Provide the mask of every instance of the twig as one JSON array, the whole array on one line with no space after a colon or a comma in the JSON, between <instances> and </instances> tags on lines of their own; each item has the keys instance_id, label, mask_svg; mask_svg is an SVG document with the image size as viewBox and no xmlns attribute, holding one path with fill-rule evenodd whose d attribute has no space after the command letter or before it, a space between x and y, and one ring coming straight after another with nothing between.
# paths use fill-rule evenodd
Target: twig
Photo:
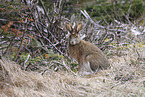
<instances>
[{"instance_id":1,"label":"twig","mask_svg":"<svg viewBox=\"0 0 145 97\"><path fill-rule=\"evenodd\" d=\"M43 35L43 34L39 27L36 23L37 22L32 23L34 24L34 26L39 34L40 34L40 36L48 41L52 47L53 47L61 54L65 56L65 54L60 51L50 40L50 39ZM42 2L42 0L39 0L43 8L45 15L47 18L47 19L50 24L51 28L49 29L53 28L53 23L51 22L49 17L46 11L46 9ZM35 20L37 20L34 18L34 14L33 16L32 11L30 7L29 6L29 10L31 13L32 19ZM55 41L58 42L58 41L51 32L51 29L50 32L47 28L47 32L49 32L50 33L53 38L54 36ZM24 0L26 4L27 6L27 2ZM44 46L44 45L43 44L43 46ZM45 45L45 47L46 47L46 46Z\"/></svg>"},{"instance_id":2,"label":"twig","mask_svg":"<svg viewBox=\"0 0 145 97\"><path fill-rule=\"evenodd\" d=\"M11 47L13 40L14 42L15 37L16 36L14 36L11 41L7 48L3 54L4 57L6 53L7 54L8 49Z\"/></svg>"},{"instance_id":3,"label":"twig","mask_svg":"<svg viewBox=\"0 0 145 97\"><path fill-rule=\"evenodd\" d=\"M46 11L46 9L43 3L42 4L42 0L39 0L41 5L42 5L43 11L44 9L45 16L46 16L49 23L52 24L52 22L51 22L49 17Z\"/></svg>"},{"instance_id":4,"label":"twig","mask_svg":"<svg viewBox=\"0 0 145 97\"><path fill-rule=\"evenodd\" d=\"M62 65L69 71L74 75L77 76L77 74L72 71L65 63L63 59L63 64Z\"/></svg>"},{"instance_id":5,"label":"twig","mask_svg":"<svg viewBox=\"0 0 145 97\"><path fill-rule=\"evenodd\" d=\"M21 43L18 50L16 55L14 59L16 61L21 49L23 42L25 34L27 30L28 21L27 21L23 35L21 42Z\"/></svg>"},{"instance_id":6,"label":"twig","mask_svg":"<svg viewBox=\"0 0 145 97\"><path fill-rule=\"evenodd\" d=\"M27 66L26 67L26 63L30 57L30 54L28 54L27 58L24 62L24 70L25 70Z\"/></svg>"}]
</instances>

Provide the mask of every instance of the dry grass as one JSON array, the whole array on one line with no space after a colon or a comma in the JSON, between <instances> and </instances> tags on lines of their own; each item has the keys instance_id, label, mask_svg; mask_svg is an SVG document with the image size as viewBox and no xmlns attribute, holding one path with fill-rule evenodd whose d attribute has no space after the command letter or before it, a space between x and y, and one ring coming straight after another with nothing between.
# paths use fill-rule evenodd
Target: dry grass
<instances>
[{"instance_id":1,"label":"dry grass","mask_svg":"<svg viewBox=\"0 0 145 97\"><path fill-rule=\"evenodd\" d=\"M3 97L7 97L5 96L12 97L63 97L61 96L66 97L64 96L71 97L83 97L81 96L90 97L127 97L125 96L141 97L145 96L145 46L143 46L139 48L134 48L131 46L125 50L125 49L121 52L124 54L120 57L116 56L112 56L109 60L111 64L111 67L107 70L101 71L96 74L87 76L75 76L65 71L57 72L46 73L42 77L42 75L36 72L29 72L21 70L19 66L13 62L9 61L5 59L4 58L0 60L0 70L1 68L0 77L0 96Z\"/></svg>"}]
</instances>

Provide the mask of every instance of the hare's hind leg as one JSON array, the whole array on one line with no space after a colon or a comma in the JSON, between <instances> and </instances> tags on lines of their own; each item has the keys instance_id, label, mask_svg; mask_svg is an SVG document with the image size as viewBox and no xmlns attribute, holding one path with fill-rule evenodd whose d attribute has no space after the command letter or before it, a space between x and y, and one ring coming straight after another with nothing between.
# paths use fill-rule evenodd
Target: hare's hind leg
<instances>
[{"instance_id":1,"label":"hare's hind leg","mask_svg":"<svg viewBox=\"0 0 145 97\"><path fill-rule=\"evenodd\" d=\"M90 66L90 62L85 59L85 60L82 61L79 65L79 74L84 75L88 75L94 73L91 68Z\"/></svg>"},{"instance_id":2,"label":"hare's hind leg","mask_svg":"<svg viewBox=\"0 0 145 97\"><path fill-rule=\"evenodd\" d=\"M87 71L91 73L94 73L91 68L90 66L90 62L88 61L86 62L85 62L84 66Z\"/></svg>"},{"instance_id":3,"label":"hare's hind leg","mask_svg":"<svg viewBox=\"0 0 145 97\"><path fill-rule=\"evenodd\" d=\"M90 68L93 72L97 72L99 69L99 65L100 67L101 60L98 59L100 58L96 59L98 57L96 56L91 54L86 57L86 58L89 63Z\"/></svg>"}]
</instances>

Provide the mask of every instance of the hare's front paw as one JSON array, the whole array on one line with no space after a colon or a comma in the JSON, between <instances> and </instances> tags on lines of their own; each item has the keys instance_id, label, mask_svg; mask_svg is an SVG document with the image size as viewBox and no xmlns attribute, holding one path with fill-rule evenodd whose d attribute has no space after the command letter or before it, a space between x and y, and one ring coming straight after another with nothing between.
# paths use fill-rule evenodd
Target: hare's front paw
<instances>
[{"instance_id":1,"label":"hare's front paw","mask_svg":"<svg viewBox=\"0 0 145 97\"><path fill-rule=\"evenodd\" d=\"M80 77L81 76L88 75L94 74L92 72L83 71L79 72Z\"/></svg>"}]
</instances>

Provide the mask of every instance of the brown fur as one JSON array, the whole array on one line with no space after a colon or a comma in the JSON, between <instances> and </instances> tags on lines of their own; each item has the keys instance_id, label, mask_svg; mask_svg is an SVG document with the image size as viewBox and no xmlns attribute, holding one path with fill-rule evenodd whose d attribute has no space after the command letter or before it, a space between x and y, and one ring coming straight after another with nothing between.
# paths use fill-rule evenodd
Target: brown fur
<instances>
[{"instance_id":1,"label":"brown fur","mask_svg":"<svg viewBox=\"0 0 145 97\"><path fill-rule=\"evenodd\" d=\"M94 45L86 41L80 39L79 35L78 34L78 33L81 29L81 24L79 24L76 28L77 30L74 29L75 30L71 30L74 28L72 28L71 24L66 24L66 28L70 31L71 34L69 40L69 44L68 49L70 56L76 60L79 64L79 72L82 71L82 67L85 67L88 71L93 72L91 71L95 72L99 69L101 68L102 69L107 69L108 66L109 68L109 63L106 57L100 49ZM80 41L78 42L74 43L76 42L74 41Z\"/></svg>"}]
</instances>

